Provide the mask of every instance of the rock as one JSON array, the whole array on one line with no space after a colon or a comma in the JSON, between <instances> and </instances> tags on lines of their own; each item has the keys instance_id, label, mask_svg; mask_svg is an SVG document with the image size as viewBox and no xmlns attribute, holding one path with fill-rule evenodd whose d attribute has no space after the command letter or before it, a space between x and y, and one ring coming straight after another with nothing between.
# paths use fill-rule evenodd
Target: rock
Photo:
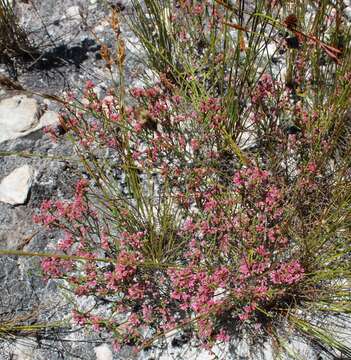
<instances>
[{"instance_id":1,"label":"rock","mask_svg":"<svg viewBox=\"0 0 351 360\"><path fill-rule=\"evenodd\" d=\"M13 205L23 204L27 201L29 191L34 177L34 172L33 168L28 165L24 165L24 166L17 168L4 178L2 180L0 184L0 201Z\"/></svg>"},{"instance_id":2,"label":"rock","mask_svg":"<svg viewBox=\"0 0 351 360\"><path fill-rule=\"evenodd\" d=\"M40 108L38 102L33 98L23 95L17 95L12 97L3 99L0 102L0 143L10 140L13 140L27 135L42 128L43 127L58 121L58 115L54 116L52 111L48 111L40 118Z\"/></svg>"},{"instance_id":3,"label":"rock","mask_svg":"<svg viewBox=\"0 0 351 360\"><path fill-rule=\"evenodd\" d=\"M344 13L348 20L351 20L351 6L347 6L343 11L344 11Z\"/></svg>"},{"instance_id":4,"label":"rock","mask_svg":"<svg viewBox=\"0 0 351 360\"><path fill-rule=\"evenodd\" d=\"M15 350L13 354L13 359L20 360L34 360L34 351L33 347L29 346L25 346L27 345L23 342L18 341L16 345Z\"/></svg>"},{"instance_id":5,"label":"rock","mask_svg":"<svg viewBox=\"0 0 351 360\"><path fill-rule=\"evenodd\" d=\"M65 18L72 20L79 20L80 18L80 7L78 6L70 6L72 7L68 7L65 12L66 14Z\"/></svg>"},{"instance_id":6,"label":"rock","mask_svg":"<svg viewBox=\"0 0 351 360\"><path fill-rule=\"evenodd\" d=\"M40 124L43 126L53 125L58 123L59 121L59 117L57 113L53 111L49 110L48 110L41 116L40 120Z\"/></svg>"},{"instance_id":7,"label":"rock","mask_svg":"<svg viewBox=\"0 0 351 360\"><path fill-rule=\"evenodd\" d=\"M100 33L104 32L105 30L106 32L106 28L105 26L100 24L101 25L99 25L94 28L95 32Z\"/></svg>"},{"instance_id":8,"label":"rock","mask_svg":"<svg viewBox=\"0 0 351 360\"><path fill-rule=\"evenodd\" d=\"M34 98L30 98L24 95L17 95L10 98L3 99L0 103L0 143L4 141L14 139L25 135L32 131L30 129L36 128L39 122L39 107L37 102Z\"/></svg>"},{"instance_id":9,"label":"rock","mask_svg":"<svg viewBox=\"0 0 351 360\"><path fill-rule=\"evenodd\" d=\"M107 344L103 344L99 346L94 348L94 349L96 356L96 360L113 360L113 355L111 350Z\"/></svg>"}]
</instances>

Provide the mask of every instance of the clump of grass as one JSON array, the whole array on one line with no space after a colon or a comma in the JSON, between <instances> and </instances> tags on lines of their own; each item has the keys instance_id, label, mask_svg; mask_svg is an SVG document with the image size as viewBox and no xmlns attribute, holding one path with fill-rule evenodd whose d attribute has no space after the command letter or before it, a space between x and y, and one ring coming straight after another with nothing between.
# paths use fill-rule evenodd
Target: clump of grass
<instances>
[{"instance_id":1,"label":"clump of grass","mask_svg":"<svg viewBox=\"0 0 351 360\"><path fill-rule=\"evenodd\" d=\"M0 61L7 63L11 63L15 59L19 60L24 59L34 59L34 54L37 54L37 49L29 38L25 30L19 25L18 20L14 12L13 5L7 0L0 0L0 5Z\"/></svg>"},{"instance_id":2,"label":"clump of grass","mask_svg":"<svg viewBox=\"0 0 351 360\"><path fill-rule=\"evenodd\" d=\"M56 329L63 329L68 326L62 322L40 323L30 323L35 321L38 314L34 311L24 315L15 316L10 319L3 319L0 328L0 338L4 341L8 341L21 338L38 337L44 336L48 336L51 331L52 334L60 332Z\"/></svg>"},{"instance_id":3,"label":"clump of grass","mask_svg":"<svg viewBox=\"0 0 351 360\"><path fill-rule=\"evenodd\" d=\"M55 321L50 320L46 321L42 320L45 316L51 317L53 308L58 308L51 305L32 305L31 309L27 304L21 303L21 300L17 302L17 308L8 307L9 303L12 306L11 299L4 299L4 303L0 313L0 341L8 344L20 339L26 340L32 338L43 340L49 339L50 337L55 336L59 339L63 337L71 328L69 321L65 320ZM7 305L5 309L5 304Z\"/></svg>"}]
</instances>

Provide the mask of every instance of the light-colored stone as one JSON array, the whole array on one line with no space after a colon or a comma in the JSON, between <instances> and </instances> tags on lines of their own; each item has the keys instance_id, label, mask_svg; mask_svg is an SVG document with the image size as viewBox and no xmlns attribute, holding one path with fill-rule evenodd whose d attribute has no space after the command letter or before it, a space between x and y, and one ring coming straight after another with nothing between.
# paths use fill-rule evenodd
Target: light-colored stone
<instances>
[{"instance_id":1,"label":"light-colored stone","mask_svg":"<svg viewBox=\"0 0 351 360\"><path fill-rule=\"evenodd\" d=\"M113 356L112 352L110 348L107 344L103 344L99 346L94 348L94 349L96 356L96 360L113 360Z\"/></svg>"},{"instance_id":2,"label":"light-colored stone","mask_svg":"<svg viewBox=\"0 0 351 360\"><path fill-rule=\"evenodd\" d=\"M66 18L72 20L79 20L80 18L80 7L78 6L71 6L66 9L64 18Z\"/></svg>"},{"instance_id":3,"label":"light-colored stone","mask_svg":"<svg viewBox=\"0 0 351 360\"><path fill-rule=\"evenodd\" d=\"M54 111L48 110L41 116L40 121L41 126L45 126L54 125L58 123L59 121L59 115Z\"/></svg>"},{"instance_id":4,"label":"light-colored stone","mask_svg":"<svg viewBox=\"0 0 351 360\"><path fill-rule=\"evenodd\" d=\"M17 205L25 203L27 199L28 195L35 173L33 168L28 165L24 165L24 166L17 168L4 178L2 180L0 183L0 201L13 205Z\"/></svg>"},{"instance_id":5,"label":"light-colored stone","mask_svg":"<svg viewBox=\"0 0 351 360\"><path fill-rule=\"evenodd\" d=\"M348 20L351 20L351 6L347 6L343 11L344 11L344 13Z\"/></svg>"},{"instance_id":6,"label":"light-colored stone","mask_svg":"<svg viewBox=\"0 0 351 360\"><path fill-rule=\"evenodd\" d=\"M99 25L94 28L94 29L96 33L101 33L105 31L106 31L106 27L102 25Z\"/></svg>"},{"instance_id":7,"label":"light-colored stone","mask_svg":"<svg viewBox=\"0 0 351 360\"><path fill-rule=\"evenodd\" d=\"M13 355L13 359L16 360L34 360L35 358L34 353L34 349L28 341L28 344L24 343L25 342L22 343L18 341L16 344L15 349Z\"/></svg>"},{"instance_id":8,"label":"light-colored stone","mask_svg":"<svg viewBox=\"0 0 351 360\"><path fill-rule=\"evenodd\" d=\"M39 122L39 107L37 102L34 98L30 98L24 95L17 95L10 98L3 99L0 103L0 142L16 138L28 133L31 129L36 127Z\"/></svg>"},{"instance_id":9,"label":"light-colored stone","mask_svg":"<svg viewBox=\"0 0 351 360\"><path fill-rule=\"evenodd\" d=\"M16 139L27 135L42 128L47 125L52 124L58 120L57 113L54 117L54 112L48 111L42 116L40 118L40 108L36 99L23 95L17 95L12 97L4 99L0 101L0 143L4 142L4 141Z\"/></svg>"}]
</instances>

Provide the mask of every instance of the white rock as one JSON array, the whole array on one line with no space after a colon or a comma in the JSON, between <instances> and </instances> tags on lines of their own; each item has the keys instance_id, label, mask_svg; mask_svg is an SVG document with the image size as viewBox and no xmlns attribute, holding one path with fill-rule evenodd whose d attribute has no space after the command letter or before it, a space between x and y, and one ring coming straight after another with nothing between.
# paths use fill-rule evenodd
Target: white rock
<instances>
[{"instance_id":1,"label":"white rock","mask_svg":"<svg viewBox=\"0 0 351 360\"><path fill-rule=\"evenodd\" d=\"M78 6L70 6L72 7L68 7L65 12L66 16L63 18L68 18L73 20L77 20L80 19L80 7Z\"/></svg>"},{"instance_id":2,"label":"white rock","mask_svg":"<svg viewBox=\"0 0 351 360\"><path fill-rule=\"evenodd\" d=\"M4 99L0 103L0 142L18 137L28 133L32 128L36 128L39 122L39 109L37 101L24 95L18 95L13 97Z\"/></svg>"},{"instance_id":3,"label":"white rock","mask_svg":"<svg viewBox=\"0 0 351 360\"><path fill-rule=\"evenodd\" d=\"M94 27L95 32L100 32L98 33L107 32L109 30L110 26L110 25L109 21L105 20L101 20L98 25Z\"/></svg>"},{"instance_id":4,"label":"white rock","mask_svg":"<svg viewBox=\"0 0 351 360\"><path fill-rule=\"evenodd\" d=\"M47 112L40 118L40 110L38 102L33 98L28 97L25 95L17 95L10 98L6 98L0 101L0 143L10 140L25 136L32 132L36 131L47 125L51 124L59 119L50 111Z\"/></svg>"},{"instance_id":5,"label":"white rock","mask_svg":"<svg viewBox=\"0 0 351 360\"><path fill-rule=\"evenodd\" d=\"M95 32L100 33L106 31L106 27L102 25L99 25L94 28Z\"/></svg>"},{"instance_id":6,"label":"white rock","mask_svg":"<svg viewBox=\"0 0 351 360\"><path fill-rule=\"evenodd\" d=\"M34 352L34 348L28 344L30 346L28 346L24 343L17 342L16 345L13 355L13 359L16 360L33 360L35 359Z\"/></svg>"},{"instance_id":7,"label":"white rock","mask_svg":"<svg viewBox=\"0 0 351 360\"><path fill-rule=\"evenodd\" d=\"M267 46L267 52L269 57L276 56L277 56L277 47L275 43L269 43Z\"/></svg>"},{"instance_id":8,"label":"white rock","mask_svg":"<svg viewBox=\"0 0 351 360\"><path fill-rule=\"evenodd\" d=\"M255 124L253 117L252 118L253 114L250 115L243 125L243 130L244 130L241 134L238 140L238 144L241 150L249 150L257 144L257 138L253 131Z\"/></svg>"},{"instance_id":9,"label":"white rock","mask_svg":"<svg viewBox=\"0 0 351 360\"><path fill-rule=\"evenodd\" d=\"M48 110L41 116L40 120L40 124L43 126L55 125L55 124L59 123L59 115L54 111Z\"/></svg>"},{"instance_id":10,"label":"white rock","mask_svg":"<svg viewBox=\"0 0 351 360\"><path fill-rule=\"evenodd\" d=\"M112 352L110 348L107 344L103 344L99 346L94 348L94 349L96 356L96 360L113 360L113 356Z\"/></svg>"},{"instance_id":11,"label":"white rock","mask_svg":"<svg viewBox=\"0 0 351 360\"><path fill-rule=\"evenodd\" d=\"M344 11L345 16L349 19L347 20L351 20L351 6L349 6L345 8Z\"/></svg>"},{"instance_id":12,"label":"white rock","mask_svg":"<svg viewBox=\"0 0 351 360\"><path fill-rule=\"evenodd\" d=\"M31 187L35 172L34 172L33 168L28 165L24 165L24 166L17 168L4 178L2 180L0 183L0 201L13 205L23 204L27 199L30 188Z\"/></svg>"}]
</instances>

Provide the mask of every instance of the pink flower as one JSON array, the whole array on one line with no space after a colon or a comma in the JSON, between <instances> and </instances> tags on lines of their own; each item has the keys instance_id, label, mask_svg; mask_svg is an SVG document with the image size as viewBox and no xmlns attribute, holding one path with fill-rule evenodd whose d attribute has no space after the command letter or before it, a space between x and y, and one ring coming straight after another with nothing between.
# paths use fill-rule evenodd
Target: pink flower
<instances>
[{"instance_id":1,"label":"pink flower","mask_svg":"<svg viewBox=\"0 0 351 360\"><path fill-rule=\"evenodd\" d=\"M76 196L80 196L84 194L87 190L87 187L89 183L88 180L84 179L80 179L76 184Z\"/></svg>"},{"instance_id":2,"label":"pink flower","mask_svg":"<svg viewBox=\"0 0 351 360\"><path fill-rule=\"evenodd\" d=\"M143 304L142 306L142 310L144 321L148 322L147 323L152 321L152 316L153 310L151 306Z\"/></svg>"},{"instance_id":3,"label":"pink flower","mask_svg":"<svg viewBox=\"0 0 351 360\"><path fill-rule=\"evenodd\" d=\"M227 254L229 249L229 236L228 234L224 234L221 238L220 236L219 242L220 248L223 253Z\"/></svg>"},{"instance_id":4,"label":"pink flower","mask_svg":"<svg viewBox=\"0 0 351 360\"><path fill-rule=\"evenodd\" d=\"M61 251L66 251L70 249L73 244L73 238L71 233L65 232L65 235L63 239L59 241L58 245L58 249L63 250Z\"/></svg>"},{"instance_id":5,"label":"pink flower","mask_svg":"<svg viewBox=\"0 0 351 360\"><path fill-rule=\"evenodd\" d=\"M313 162L309 162L307 166L307 170L311 173L314 174L312 173L316 173L317 169L317 167L316 163L312 161Z\"/></svg>"},{"instance_id":6,"label":"pink flower","mask_svg":"<svg viewBox=\"0 0 351 360\"><path fill-rule=\"evenodd\" d=\"M194 139L191 139L190 144L193 151L194 151L198 150L200 146L198 140Z\"/></svg>"},{"instance_id":7,"label":"pink flower","mask_svg":"<svg viewBox=\"0 0 351 360\"><path fill-rule=\"evenodd\" d=\"M265 249L264 245L260 245L256 250L256 251L260 256L264 257L269 256L269 252Z\"/></svg>"},{"instance_id":8,"label":"pink flower","mask_svg":"<svg viewBox=\"0 0 351 360\"><path fill-rule=\"evenodd\" d=\"M205 212L209 212L217 207L217 201L213 199L212 199L208 201L207 201L204 206L204 210Z\"/></svg>"},{"instance_id":9,"label":"pink flower","mask_svg":"<svg viewBox=\"0 0 351 360\"><path fill-rule=\"evenodd\" d=\"M141 132L143 127L141 123L140 122L136 122L138 123L135 123L133 127L136 132L139 133Z\"/></svg>"},{"instance_id":10,"label":"pink flower","mask_svg":"<svg viewBox=\"0 0 351 360\"><path fill-rule=\"evenodd\" d=\"M240 186L244 184L244 180L242 179L241 174L242 173L239 172L235 173L235 174L233 178L233 183L238 186Z\"/></svg>"},{"instance_id":11,"label":"pink flower","mask_svg":"<svg viewBox=\"0 0 351 360\"><path fill-rule=\"evenodd\" d=\"M181 96L177 95L175 95L171 97L172 102L178 105L178 103L179 105L182 99Z\"/></svg>"},{"instance_id":12,"label":"pink flower","mask_svg":"<svg viewBox=\"0 0 351 360\"><path fill-rule=\"evenodd\" d=\"M193 222L192 218L187 218L183 226L182 230L186 232L190 232L192 233L196 229L196 225Z\"/></svg>"},{"instance_id":13,"label":"pink flower","mask_svg":"<svg viewBox=\"0 0 351 360\"><path fill-rule=\"evenodd\" d=\"M93 81L91 80L87 80L85 85L85 89L88 90L89 90L95 87L95 85Z\"/></svg>"},{"instance_id":14,"label":"pink flower","mask_svg":"<svg viewBox=\"0 0 351 360\"><path fill-rule=\"evenodd\" d=\"M256 308L256 304L254 303L249 304L251 305L247 305L243 307L244 313L239 315L239 319L242 321L246 321L247 320L251 317L253 312Z\"/></svg>"},{"instance_id":15,"label":"pink flower","mask_svg":"<svg viewBox=\"0 0 351 360\"><path fill-rule=\"evenodd\" d=\"M144 289L143 289L141 284L137 283L138 284L133 284L132 286L128 288L128 294L131 299L135 300L139 299L143 299L144 295Z\"/></svg>"},{"instance_id":16,"label":"pink flower","mask_svg":"<svg viewBox=\"0 0 351 360\"><path fill-rule=\"evenodd\" d=\"M101 235L101 240L100 238L101 244L101 248L107 251L111 250L110 249L110 247L107 234L104 231Z\"/></svg>"},{"instance_id":17,"label":"pink flower","mask_svg":"<svg viewBox=\"0 0 351 360\"><path fill-rule=\"evenodd\" d=\"M211 321L206 319L202 320L200 320L198 321L199 335L200 337L205 339L210 337L212 334L213 329L213 325Z\"/></svg>"},{"instance_id":18,"label":"pink flower","mask_svg":"<svg viewBox=\"0 0 351 360\"><path fill-rule=\"evenodd\" d=\"M246 259L242 257L241 264L239 267L239 271L242 275L243 278L245 278L249 277L251 273Z\"/></svg>"},{"instance_id":19,"label":"pink flower","mask_svg":"<svg viewBox=\"0 0 351 360\"><path fill-rule=\"evenodd\" d=\"M129 323L135 327L139 326L140 324L140 320L137 315L138 314L133 313L129 316L128 321Z\"/></svg>"},{"instance_id":20,"label":"pink flower","mask_svg":"<svg viewBox=\"0 0 351 360\"><path fill-rule=\"evenodd\" d=\"M277 270L271 272L270 274L270 278L273 284L287 284L291 285L297 282L303 278L304 274L304 270L298 260L294 260L288 263L281 263L278 268Z\"/></svg>"},{"instance_id":21,"label":"pink flower","mask_svg":"<svg viewBox=\"0 0 351 360\"><path fill-rule=\"evenodd\" d=\"M92 327L94 331L100 331L101 327L101 317L97 316L94 316L94 315L90 317L91 323L92 323Z\"/></svg>"},{"instance_id":22,"label":"pink flower","mask_svg":"<svg viewBox=\"0 0 351 360\"><path fill-rule=\"evenodd\" d=\"M150 88L146 90L146 96L149 97L155 97L161 93L161 89L157 87L152 87L154 88Z\"/></svg>"},{"instance_id":23,"label":"pink flower","mask_svg":"<svg viewBox=\"0 0 351 360\"><path fill-rule=\"evenodd\" d=\"M113 122L118 122L120 119L120 115L118 114L113 113L111 114L110 115L110 120Z\"/></svg>"},{"instance_id":24,"label":"pink flower","mask_svg":"<svg viewBox=\"0 0 351 360\"><path fill-rule=\"evenodd\" d=\"M145 90L141 88L139 88L135 87L137 88L132 88L130 91L131 95L134 97L141 97L146 95L145 92Z\"/></svg>"},{"instance_id":25,"label":"pink flower","mask_svg":"<svg viewBox=\"0 0 351 360\"><path fill-rule=\"evenodd\" d=\"M59 259L60 258L51 257L43 260L41 263L42 270L45 272L46 276L57 277L58 277L62 276L65 272L72 270L73 266L73 265L72 261Z\"/></svg>"},{"instance_id":26,"label":"pink flower","mask_svg":"<svg viewBox=\"0 0 351 360\"><path fill-rule=\"evenodd\" d=\"M78 286L75 290L76 291L74 291L77 296L83 296L88 295L89 291L88 286L86 285L82 285Z\"/></svg>"},{"instance_id":27,"label":"pink flower","mask_svg":"<svg viewBox=\"0 0 351 360\"><path fill-rule=\"evenodd\" d=\"M262 279L258 287L257 285L254 290L255 296L257 296L259 298L266 298L266 295L268 291L268 287L266 281Z\"/></svg>"},{"instance_id":28,"label":"pink flower","mask_svg":"<svg viewBox=\"0 0 351 360\"><path fill-rule=\"evenodd\" d=\"M228 342L230 339L230 337L225 330L221 329L219 333L216 336L216 340L222 342Z\"/></svg>"},{"instance_id":29,"label":"pink flower","mask_svg":"<svg viewBox=\"0 0 351 360\"><path fill-rule=\"evenodd\" d=\"M273 186L271 186L268 191L266 197L265 201L267 205L271 206L277 203L281 197L281 193L279 189L277 187Z\"/></svg>"},{"instance_id":30,"label":"pink flower","mask_svg":"<svg viewBox=\"0 0 351 360\"><path fill-rule=\"evenodd\" d=\"M72 313L73 320L79 325L85 325L87 322L87 318L85 314L82 314L75 310L73 310Z\"/></svg>"},{"instance_id":31,"label":"pink flower","mask_svg":"<svg viewBox=\"0 0 351 360\"><path fill-rule=\"evenodd\" d=\"M204 6L202 4L198 4L194 6L193 9L193 13L194 15L198 15L198 16L203 14L204 10Z\"/></svg>"},{"instance_id":32,"label":"pink flower","mask_svg":"<svg viewBox=\"0 0 351 360\"><path fill-rule=\"evenodd\" d=\"M120 340L116 339L115 338L112 344L112 346L113 350L117 353L121 350L122 346Z\"/></svg>"},{"instance_id":33,"label":"pink flower","mask_svg":"<svg viewBox=\"0 0 351 360\"><path fill-rule=\"evenodd\" d=\"M225 287L227 284L227 283L229 276L230 271L225 267L221 267L215 270L214 274L211 277L211 281L221 287Z\"/></svg>"}]
</instances>

